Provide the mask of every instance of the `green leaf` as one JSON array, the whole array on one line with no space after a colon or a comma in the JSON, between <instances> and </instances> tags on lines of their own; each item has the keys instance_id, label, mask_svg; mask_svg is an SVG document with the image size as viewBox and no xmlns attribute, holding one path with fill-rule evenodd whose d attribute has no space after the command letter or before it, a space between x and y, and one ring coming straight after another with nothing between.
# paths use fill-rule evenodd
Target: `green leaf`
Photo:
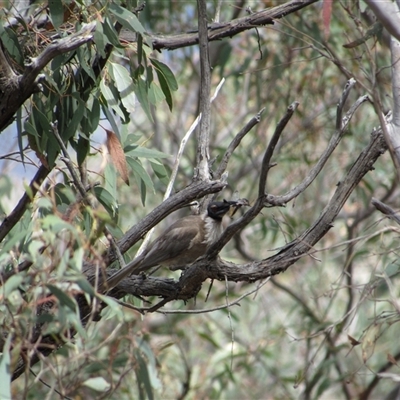
<instances>
[{"instance_id":1,"label":"green leaf","mask_svg":"<svg viewBox=\"0 0 400 400\"><path fill-rule=\"evenodd\" d=\"M111 126L112 130L118 135L116 136L120 136L119 129L117 124L112 113L104 103L102 101L101 106L101 108L103 112Z\"/></svg>"},{"instance_id":2,"label":"green leaf","mask_svg":"<svg viewBox=\"0 0 400 400\"><path fill-rule=\"evenodd\" d=\"M55 321L55 319L54 315L48 313L44 313L39 315L36 317L36 323L42 324L43 323L50 323Z\"/></svg>"},{"instance_id":3,"label":"green leaf","mask_svg":"<svg viewBox=\"0 0 400 400\"><path fill-rule=\"evenodd\" d=\"M118 22L125 28L131 31L136 32L143 34L146 32L144 28L135 15L126 9L112 2L111 2L108 9L110 13L114 15Z\"/></svg>"},{"instance_id":4,"label":"green leaf","mask_svg":"<svg viewBox=\"0 0 400 400\"><path fill-rule=\"evenodd\" d=\"M114 28L112 23L110 22L108 18L106 18L103 24L103 30L105 35L110 43L115 47L121 47L121 46L118 35Z\"/></svg>"},{"instance_id":5,"label":"green leaf","mask_svg":"<svg viewBox=\"0 0 400 400\"><path fill-rule=\"evenodd\" d=\"M11 342L13 335L9 333L6 340L2 350L2 353L0 357L0 383L1 381L0 390L0 398L5 400L12 399L11 392L11 361L10 354Z\"/></svg>"},{"instance_id":6,"label":"green leaf","mask_svg":"<svg viewBox=\"0 0 400 400\"><path fill-rule=\"evenodd\" d=\"M139 348L144 354L148 361L147 366L148 371L151 384L152 387L157 390L162 388L162 385L160 380L157 375L157 361L153 351L152 350L148 343L142 339L139 344Z\"/></svg>"},{"instance_id":7,"label":"green leaf","mask_svg":"<svg viewBox=\"0 0 400 400\"><path fill-rule=\"evenodd\" d=\"M51 230L55 234L65 229L72 231L74 231L74 230L73 226L56 215L50 214L43 219L42 226L43 230ZM49 203L49 207L51 211L51 203Z\"/></svg>"},{"instance_id":8,"label":"green leaf","mask_svg":"<svg viewBox=\"0 0 400 400\"><path fill-rule=\"evenodd\" d=\"M20 286L24 279L22 275L18 274L19 275L14 275L10 277L2 288L3 295L2 297L6 299L8 298L10 294Z\"/></svg>"},{"instance_id":9,"label":"green leaf","mask_svg":"<svg viewBox=\"0 0 400 400\"><path fill-rule=\"evenodd\" d=\"M111 385L102 377L93 377L95 378L90 378L83 382L83 385L87 386L93 390L100 392L105 392L110 389Z\"/></svg>"},{"instance_id":10,"label":"green leaf","mask_svg":"<svg viewBox=\"0 0 400 400\"><path fill-rule=\"evenodd\" d=\"M96 81L96 77L94 73L93 68L89 65L87 60L90 59L90 53L87 47L83 46L80 46L76 51L76 57L78 58L79 64L79 65L94 82ZM81 70L79 76L81 80L84 75Z\"/></svg>"},{"instance_id":11,"label":"green leaf","mask_svg":"<svg viewBox=\"0 0 400 400\"><path fill-rule=\"evenodd\" d=\"M50 14L50 18L56 30L62 25L64 19L64 15L63 2L59 0L49 0L48 3Z\"/></svg>"},{"instance_id":12,"label":"green leaf","mask_svg":"<svg viewBox=\"0 0 400 400\"><path fill-rule=\"evenodd\" d=\"M157 177L165 184L167 185L169 181L169 175L166 169L163 164L160 163L150 162L152 168Z\"/></svg>"},{"instance_id":13,"label":"green leaf","mask_svg":"<svg viewBox=\"0 0 400 400\"><path fill-rule=\"evenodd\" d=\"M121 307L119 303L118 303L112 298L104 295L98 294L97 293L97 297L102 301L107 304L109 308L104 312L102 312L103 319L105 320L116 317L119 321L123 321L124 319L124 314Z\"/></svg>"},{"instance_id":14,"label":"green leaf","mask_svg":"<svg viewBox=\"0 0 400 400\"><path fill-rule=\"evenodd\" d=\"M170 157L170 155L154 149L150 149L140 146L135 145L125 146L124 150L126 154L134 157L143 158L165 158Z\"/></svg>"},{"instance_id":15,"label":"green leaf","mask_svg":"<svg viewBox=\"0 0 400 400\"><path fill-rule=\"evenodd\" d=\"M94 188L94 193L99 202L101 203L112 218L115 219L117 215L118 207L118 205L114 197L105 189L101 187L98 186Z\"/></svg>"},{"instance_id":16,"label":"green leaf","mask_svg":"<svg viewBox=\"0 0 400 400\"><path fill-rule=\"evenodd\" d=\"M19 231L21 232L16 232L15 234L11 234L7 236L7 241L5 241L4 246L0 249L0 254L8 253L14 246L18 246L21 242L23 242L26 237L29 233L24 230Z\"/></svg>"},{"instance_id":17,"label":"green leaf","mask_svg":"<svg viewBox=\"0 0 400 400\"><path fill-rule=\"evenodd\" d=\"M144 399L146 398L144 394L145 391L149 400L154 400L153 392L148 371L147 365L140 351L136 350L135 352L137 364L135 371L137 378L140 399Z\"/></svg>"},{"instance_id":18,"label":"green leaf","mask_svg":"<svg viewBox=\"0 0 400 400\"><path fill-rule=\"evenodd\" d=\"M150 177L139 161L128 156L127 159L128 164L130 165L134 173L134 176L137 182L140 191L142 204L145 205L147 189L150 189L152 193L155 193L154 186L152 181Z\"/></svg>"},{"instance_id":19,"label":"green leaf","mask_svg":"<svg viewBox=\"0 0 400 400\"><path fill-rule=\"evenodd\" d=\"M23 65L23 59L24 61L23 53L20 46L18 38L14 31L12 29L3 27L3 23L0 23L0 38L3 45L6 49L9 54L19 65Z\"/></svg>"},{"instance_id":20,"label":"green leaf","mask_svg":"<svg viewBox=\"0 0 400 400\"><path fill-rule=\"evenodd\" d=\"M54 136L51 132L48 136L47 144L46 148L48 165L49 165L49 168L53 168L55 166L56 160L59 154L60 148L59 144L55 137Z\"/></svg>"},{"instance_id":21,"label":"green leaf","mask_svg":"<svg viewBox=\"0 0 400 400\"><path fill-rule=\"evenodd\" d=\"M154 66L156 70L157 74L160 71L165 78L168 85L172 91L177 91L178 89L178 84L174 75L170 69L167 65L153 58L149 58L149 59Z\"/></svg>"},{"instance_id":22,"label":"green leaf","mask_svg":"<svg viewBox=\"0 0 400 400\"><path fill-rule=\"evenodd\" d=\"M150 109L148 95L146 82L139 78L136 85L135 86L135 93L142 107L150 121L154 121L153 120Z\"/></svg>"},{"instance_id":23,"label":"green leaf","mask_svg":"<svg viewBox=\"0 0 400 400\"><path fill-rule=\"evenodd\" d=\"M179 88L175 77L171 71L168 66L153 58L149 58L156 71L160 84L162 92L165 95L166 101L171 111L172 111L173 107L173 101L171 91L175 91Z\"/></svg>"},{"instance_id":24,"label":"green leaf","mask_svg":"<svg viewBox=\"0 0 400 400\"><path fill-rule=\"evenodd\" d=\"M96 28L94 32L94 40L97 50L97 51L102 58L106 58L105 48L108 43L110 43L106 35L104 34L103 29L103 25L100 21L96 21Z\"/></svg>"},{"instance_id":25,"label":"green leaf","mask_svg":"<svg viewBox=\"0 0 400 400\"><path fill-rule=\"evenodd\" d=\"M136 97L134 91L134 85L131 77L128 72L126 68L118 64L110 62L109 67L110 74L113 78L116 86L120 94L121 100L124 106L129 113L134 112L135 110Z\"/></svg>"},{"instance_id":26,"label":"green leaf","mask_svg":"<svg viewBox=\"0 0 400 400\"><path fill-rule=\"evenodd\" d=\"M95 292L93 288L86 279L80 279L75 282L78 284L78 285L83 291L91 296L95 296Z\"/></svg>"},{"instance_id":27,"label":"green leaf","mask_svg":"<svg viewBox=\"0 0 400 400\"><path fill-rule=\"evenodd\" d=\"M79 137L77 147L77 157L78 165L81 166L85 160L89 152L90 148L90 142L86 138L81 135L79 135Z\"/></svg>"},{"instance_id":28,"label":"green leaf","mask_svg":"<svg viewBox=\"0 0 400 400\"><path fill-rule=\"evenodd\" d=\"M91 132L94 132L97 128L99 124L100 118L100 103L97 97L94 97L91 106L89 111L88 109L88 118L90 121L90 128Z\"/></svg>"},{"instance_id":29,"label":"green leaf","mask_svg":"<svg viewBox=\"0 0 400 400\"><path fill-rule=\"evenodd\" d=\"M74 313L76 310L76 303L65 293L62 290L55 286L50 284L46 284L46 286L54 296L56 296L59 301L61 305L65 306L72 310Z\"/></svg>"},{"instance_id":30,"label":"green leaf","mask_svg":"<svg viewBox=\"0 0 400 400\"><path fill-rule=\"evenodd\" d=\"M160 83L161 89L165 96L167 104L168 104L170 111L172 111L173 107L173 103L172 94L170 88L166 79L164 75L157 69L156 68L156 72Z\"/></svg>"},{"instance_id":31,"label":"green leaf","mask_svg":"<svg viewBox=\"0 0 400 400\"><path fill-rule=\"evenodd\" d=\"M106 101L108 106L112 108L118 115L121 119L125 119L125 116L119 105L119 98L116 98L113 92L110 87L108 81L107 83L104 77L103 78L100 83L100 89L103 96Z\"/></svg>"},{"instance_id":32,"label":"green leaf","mask_svg":"<svg viewBox=\"0 0 400 400\"><path fill-rule=\"evenodd\" d=\"M148 98L151 104L156 105L161 102L165 100L166 98L163 92L159 86L154 82L151 82L148 94Z\"/></svg>"},{"instance_id":33,"label":"green leaf","mask_svg":"<svg viewBox=\"0 0 400 400\"><path fill-rule=\"evenodd\" d=\"M112 163L108 163L105 168L104 171L105 184L104 187L113 197L115 199L119 198L118 197L117 178L117 172L115 168Z\"/></svg>"},{"instance_id":34,"label":"green leaf","mask_svg":"<svg viewBox=\"0 0 400 400\"><path fill-rule=\"evenodd\" d=\"M153 183L150 177L147 172L143 167L140 162L130 157L126 157L129 164L133 170L143 181L148 189L150 189L154 194L154 188Z\"/></svg>"},{"instance_id":35,"label":"green leaf","mask_svg":"<svg viewBox=\"0 0 400 400\"><path fill-rule=\"evenodd\" d=\"M72 118L68 124L68 127L66 131L66 135L63 136L63 139L66 141L73 137L78 129L78 127L84 115L85 109L85 104L80 98L80 93L75 93L71 99L72 114Z\"/></svg>"}]
</instances>

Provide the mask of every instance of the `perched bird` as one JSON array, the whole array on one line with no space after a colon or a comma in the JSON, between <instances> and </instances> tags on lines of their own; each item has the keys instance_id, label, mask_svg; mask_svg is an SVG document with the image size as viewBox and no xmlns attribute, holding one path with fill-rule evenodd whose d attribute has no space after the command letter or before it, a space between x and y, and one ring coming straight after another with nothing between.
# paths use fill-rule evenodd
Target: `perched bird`
<instances>
[{"instance_id":1,"label":"perched bird","mask_svg":"<svg viewBox=\"0 0 400 400\"><path fill-rule=\"evenodd\" d=\"M155 266L160 265L166 266L173 270L182 269L187 265L192 263L198 258L205 253L208 247L219 238L223 231L223 227L222 220L224 215L228 213L232 215L244 204L237 201L214 201L209 204L206 212L199 215L192 215L181 218L174 223L149 245L146 251L127 264L124 268L114 274L102 285L109 290L116 286L121 280L130 275L145 271Z\"/></svg>"}]
</instances>

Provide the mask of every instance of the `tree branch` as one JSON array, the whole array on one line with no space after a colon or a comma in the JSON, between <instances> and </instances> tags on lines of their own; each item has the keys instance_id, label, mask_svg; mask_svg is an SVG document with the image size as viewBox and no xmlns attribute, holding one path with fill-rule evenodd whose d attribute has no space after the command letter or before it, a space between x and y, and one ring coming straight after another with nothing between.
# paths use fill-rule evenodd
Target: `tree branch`
<instances>
[{"instance_id":1,"label":"tree branch","mask_svg":"<svg viewBox=\"0 0 400 400\"><path fill-rule=\"evenodd\" d=\"M372 198L371 202L374 207L389 218L395 221L396 223L400 224L400 217L397 212L390 207L384 203L375 198Z\"/></svg>"},{"instance_id":2,"label":"tree branch","mask_svg":"<svg viewBox=\"0 0 400 400\"><path fill-rule=\"evenodd\" d=\"M225 171L227 167L230 158L234 151L239 145L246 134L256 125L260 122L261 118L261 114L264 112L265 108L262 108L255 116L251 118L249 122L241 129L231 142L228 147L224 154L216 172L214 174L215 179L220 179L222 175Z\"/></svg>"},{"instance_id":3,"label":"tree branch","mask_svg":"<svg viewBox=\"0 0 400 400\"><path fill-rule=\"evenodd\" d=\"M0 242L6 237L11 230L20 220L25 211L28 204L30 204L40 187L40 186L50 171L43 165L41 165L29 185L29 190L25 192L12 212L5 218L0 226Z\"/></svg>"},{"instance_id":4,"label":"tree branch","mask_svg":"<svg viewBox=\"0 0 400 400\"><path fill-rule=\"evenodd\" d=\"M211 112L210 96L211 78L211 71L209 57L209 51L207 27L207 6L205 0L197 0L198 10L199 47L200 57L200 116L201 114L200 127L198 136L197 161L195 179L206 181L210 179L209 167L208 163L209 159L209 144L210 134Z\"/></svg>"},{"instance_id":5,"label":"tree branch","mask_svg":"<svg viewBox=\"0 0 400 400\"><path fill-rule=\"evenodd\" d=\"M395 3L392 1L365 0L366 3L374 13L378 19L388 31L392 35L398 40L400 41L400 25L399 10Z\"/></svg>"},{"instance_id":6,"label":"tree branch","mask_svg":"<svg viewBox=\"0 0 400 400\"><path fill-rule=\"evenodd\" d=\"M318 1L319 0L291 0L286 3L258 12L253 13L247 16L222 23L213 23L208 28L208 41L220 40L224 38L230 38L246 30L252 29L256 26L260 26L274 23L274 19L279 19ZM159 35L149 34L154 49L159 50L166 49L170 50L195 45L199 43L199 36L197 32L174 35Z\"/></svg>"},{"instance_id":7,"label":"tree branch","mask_svg":"<svg viewBox=\"0 0 400 400\"><path fill-rule=\"evenodd\" d=\"M302 257L314 253L313 247L332 227L335 219L350 195L361 180L373 167L374 162L387 150L386 142L383 137L382 131L376 131L372 133L370 142L360 154L357 159L335 191L328 204L313 225L297 238L285 246L275 255L263 260L251 262L239 265L221 259L202 257L185 270L178 282L168 278L160 278L141 276L133 276L125 279L108 295L121 297L121 292L144 296L161 296L170 300L187 300L194 297L200 289L202 282L208 279L226 280L236 282L254 282L282 273ZM116 270L107 270L107 275L111 276Z\"/></svg>"},{"instance_id":8,"label":"tree branch","mask_svg":"<svg viewBox=\"0 0 400 400\"><path fill-rule=\"evenodd\" d=\"M336 120L336 126L341 126L340 130L336 130L327 147L319 159L315 166L311 169L309 173L300 184L283 195L275 196L269 193L266 199L267 203L274 206L283 206L296 197L301 193L314 181L337 146L342 138L355 112L361 104L369 100L367 96L362 96L355 102L342 120L342 122L338 122L338 117ZM347 83L342 95L342 99L348 97L348 91L356 84L355 80L351 78ZM338 104L337 114L341 115L344 103L341 99Z\"/></svg>"},{"instance_id":9,"label":"tree branch","mask_svg":"<svg viewBox=\"0 0 400 400\"><path fill-rule=\"evenodd\" d=\"M12 122L12 118L15 113L32 94L36 89L38 76L43 69L52 59L58 55L63 54L76 49L85 43L91 41L93 37L92 33L96 26L96 21L86 25L84 25L80 31L65 38L59 40L47 46L43 52L37 58L32 58L30 63L25 68L23 75L17 77L14 85L10 86L6 93L0 99L0 132Z\"/></svg>"}]
</instances>

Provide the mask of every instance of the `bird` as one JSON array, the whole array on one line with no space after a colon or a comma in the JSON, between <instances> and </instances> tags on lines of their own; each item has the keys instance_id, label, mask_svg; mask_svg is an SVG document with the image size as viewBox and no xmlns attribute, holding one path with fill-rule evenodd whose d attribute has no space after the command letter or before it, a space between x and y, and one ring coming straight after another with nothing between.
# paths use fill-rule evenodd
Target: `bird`
<instances>
[{"instance_id":1,"label":"bird","mask_svg":"<svg viewBox=\"0 0 400 400\"><path fill-rule=\"evenodd\" d=\"M192 215L181 218L176 221L149 245L145 252L138 256L123 268L107 279L101 287L110 290L116 286L124 278L133 274L137 274L158 265L167 266L171 270L183 269L205 253L208 247L213 243L218 240L223 231L223 226L222 222L224 215L229 214L232 216L242 205L248 205L240 201L230 201L224 200L210 202L205 213L198 215Z\"/></svg>"}]
</instances>

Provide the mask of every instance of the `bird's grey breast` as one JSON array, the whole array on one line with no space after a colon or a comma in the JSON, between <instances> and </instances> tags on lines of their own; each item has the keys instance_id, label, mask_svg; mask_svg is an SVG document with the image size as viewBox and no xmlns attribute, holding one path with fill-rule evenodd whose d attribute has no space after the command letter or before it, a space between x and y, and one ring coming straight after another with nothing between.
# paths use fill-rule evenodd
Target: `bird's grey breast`
<instances>
[{"instance_id":1,"label":"bird's grey breast","mask_svg":"<svg viewBox=\"0 0 400 400\"><path fill-rule=\"evenodd\" d=\"M210 217L205 217L205 230L204 241L207 245L207 246L211 244L219 239L221 235L223 230L222 221L220 220L216 220Z\"/></svg>"}]
</instances>

